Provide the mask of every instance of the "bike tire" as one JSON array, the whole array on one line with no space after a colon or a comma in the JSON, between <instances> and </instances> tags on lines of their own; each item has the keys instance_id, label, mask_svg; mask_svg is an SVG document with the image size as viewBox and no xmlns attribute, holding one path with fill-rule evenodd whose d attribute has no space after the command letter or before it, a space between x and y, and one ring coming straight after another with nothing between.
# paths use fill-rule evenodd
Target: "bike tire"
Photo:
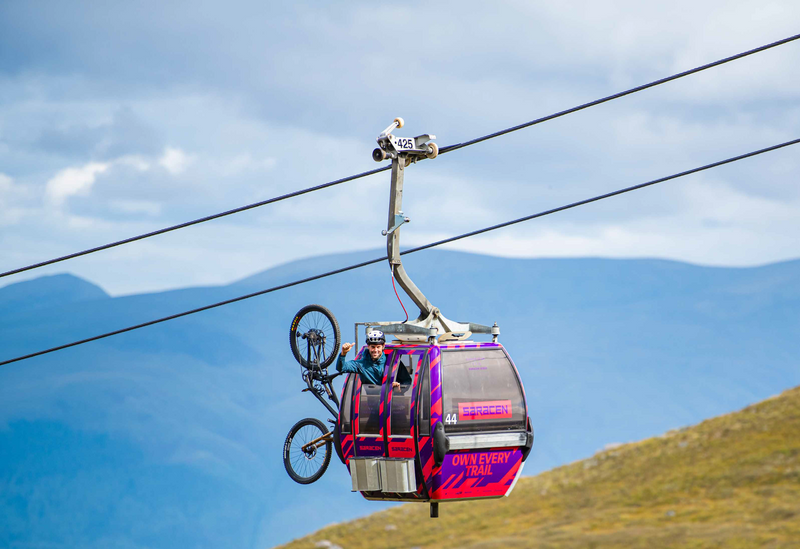
<instances>
[{"instance_id":1,"label":"bike tire","mask_svg":"<svg viewBox=\"0 0 800 549\"><path fill-rule=\"evenodd\" d=\"M325 342L319 366L324 369L331 365L336 357L341 344L341 339L339 325L333 313L325 307L320 305L308 305L300 310L295 316L291 324L289 337L291 350L295 358L303 367L309 369L311 365L308 359L308 344L301 336L312 329L321 331L325 336Z\"/></svg>"},{"instance_id":2,"label":"bike tire","mask_svg":"<svg viewBox=\"0 0 800 549\"><path fill-rule=\"evenodd\" d=\"M327 469L331 459L332 445L330 440L325 441L324 445L315 449L313 453L303 452L302 446L328 433L326 426L320 421L314 418L305 418L296 423L289 432L286 438L283 449L283 461L286 470L292 480L300 484L310 484L321 478ZM320 455L320 450L324 450L324 455Z\"/></svg>"}]
</instances>

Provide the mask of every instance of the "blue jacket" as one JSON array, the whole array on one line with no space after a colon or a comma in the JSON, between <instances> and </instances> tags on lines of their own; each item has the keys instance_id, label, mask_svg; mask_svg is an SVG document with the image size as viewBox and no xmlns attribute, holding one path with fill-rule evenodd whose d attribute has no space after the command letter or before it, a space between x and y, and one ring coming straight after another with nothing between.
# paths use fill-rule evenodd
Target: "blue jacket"
<instances>
[{"instance_id":1,"label":"blue jacket","mask_svg":"<svg viewBox=\"0 0 800 549\"><path fill-rule=\"evenodd\" d=\"M353 373L358 373L363 383L379 385L382 383L383 372L386 361L386 356L383 352L376 363L372 358L366 349L360 359L346 361L342 354L338 358L336 368L338 372Z\"/></svg>"}]
</instances>

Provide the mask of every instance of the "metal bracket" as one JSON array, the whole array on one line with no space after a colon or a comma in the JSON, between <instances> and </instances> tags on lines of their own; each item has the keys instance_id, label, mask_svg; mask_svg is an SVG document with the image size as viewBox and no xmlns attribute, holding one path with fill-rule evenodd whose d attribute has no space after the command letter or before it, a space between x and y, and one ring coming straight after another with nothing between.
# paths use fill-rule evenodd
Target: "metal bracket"
<instances>
[{"instance_id":1,"label":"metal bracket","mask_svg":"<svg viewBox=\"0 0 800 549\"><path fill-rule=\"evenodd\" d=\"M381 233L384 236L391 234L396 230L402 225L406 223L410 222L410 218L404 216L402 211L400 211L399 214L394 216L394 225L390 229L386 230L382 230Z\"/></svg>"},{"instance_id":2,"label":"metal bracket","mask_svg":"<svg viewBox=\"0 0 800 549\"><path fill-rule=\"evenodd\" d=\"M397 137L392 134L393 129L404 127L404 119L397 117L377 138L378 147L373 152L373 159L378 162L391 158L392 162L389 213L386 229L380 233L387 238L387 255L394 277L399 285L418 307L420 312L416 319L400 323L391 322L359 323L368 326L379 326L384 332L395 335L398 340L406 342L427 342L432 343L465 340L473 333L491 334L495 342L499 333L497 326L491 327L470 323L455 322L448 319L430 302L405 272L400 255L399 228L411 220L404 216L402 210L404 167L421 159L432 159L438 155L438 146L432 141L436 137L428 133L412 138Z\"/></svg>"},{"instance_id":3,"label":"metal bracket","mask_svg":"<svg viewBox=\"0 0 800 549\"><path fill-rule=\"evenodd\" d=\"M500 330L496 322L492 327L468 322L463 323L452 321L442 316L438 309L434 308L430 315L423 319L418 319L401 323L381 321L371 322L359 322L355 324L356 342L358 342L358 326L365 326L365 333L374 328L380 329L383 333L394 335L398 340L408 342L436 342L443 343L453 341L465 340L474 333L492 335L492 341L497 342Z\"/></svg>"}]
</instances>

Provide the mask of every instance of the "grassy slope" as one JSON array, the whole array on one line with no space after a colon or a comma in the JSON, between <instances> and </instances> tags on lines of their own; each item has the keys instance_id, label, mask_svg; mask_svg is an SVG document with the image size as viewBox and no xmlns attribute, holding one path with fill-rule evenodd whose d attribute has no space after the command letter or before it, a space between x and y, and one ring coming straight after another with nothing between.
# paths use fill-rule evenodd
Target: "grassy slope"
<instances>
[{"instance_id":1,"label":"grassy slope","mask_svg":"<svg viewBox=\"0 0 800 549\"><path fill-rule=\"evenodd\" d=\"M406 504L350 522L331 526L288 544L287 548L330 547L326 540L345 549L376 547L482 547L539 547L543 548L602 547L800 547L800 386L748 408L658 437L600 452L589 459L555 469L531 478L521 478L510 499L442 504L439 519L428 519L428 505Z\"/></svg>"}]
</instances>

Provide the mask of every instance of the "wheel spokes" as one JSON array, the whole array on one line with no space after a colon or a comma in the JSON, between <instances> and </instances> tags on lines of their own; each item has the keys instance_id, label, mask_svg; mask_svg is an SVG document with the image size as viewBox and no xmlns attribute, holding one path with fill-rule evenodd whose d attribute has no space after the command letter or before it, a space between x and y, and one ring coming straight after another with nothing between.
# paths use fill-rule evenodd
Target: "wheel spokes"
<instances>
[{"instance_id":1,"label":"wheel spokes","mask_svg":"<svg viewBox=\"0 0 800 549\"><path fill-rule=\"evenodd\" d=\"M289 452L289 458L292 468L300 477L309 478L315 474L323 466L328 450L328 444L324 443L318 447L313 447L307 452L302 448L311 441L321 437L325 434L317 426L306 425L297 431L292 441Z\"/></svg>"},{"instance_id":2,"label":"wheel spokes","mask_svg":"<svg viewBox=\"0 0 800 549\"><path fill-rule=\"evenodd\" d=\"M318 357L320 363L324 361L336 352L335 345L335 339L336 339L334 327L326 316L317 311L311 311L302 317L298 324L297 331L298 334L307 334L313 330L323 335L325 339L325 343L322 347L321 356ZM298 340L299 347L303 356L308 356L309 339L303 339L301 336ZM312 353L316 350L312 348Z\"/></svg>"}]
</instances>

